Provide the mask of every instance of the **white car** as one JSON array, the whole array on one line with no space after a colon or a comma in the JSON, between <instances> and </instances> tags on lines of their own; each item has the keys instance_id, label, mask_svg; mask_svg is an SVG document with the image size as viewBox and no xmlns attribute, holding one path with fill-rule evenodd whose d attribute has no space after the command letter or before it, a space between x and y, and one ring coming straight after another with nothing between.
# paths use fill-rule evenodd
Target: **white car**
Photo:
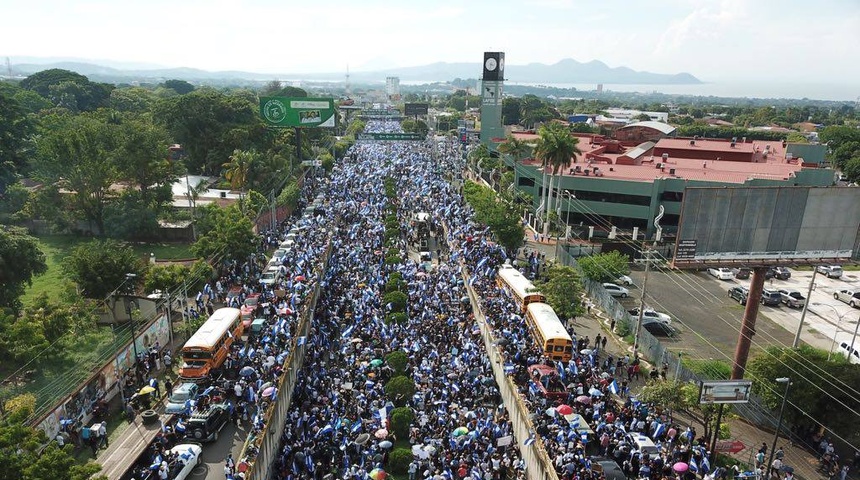
<instances>
[{"instance_id":1,"label":"white car","mask_svg":"<svg viewBox=\"0 0 860 480\"><path fill-rule=\"evenodd\" d=\"M856 307L860 306L860 292L856 292L851 290L839 290L833 294L834 298L845 303L846 303L852 307Z\"/></svg>"},{"instance_id":2,"label":"white car","mask_svg":"<svg viewBox=\"0 0 860 480\"><path fill-rule=\"evenodd\" d=\"M826 265L822 265L816 267L817 272L824 275L829 278L841 278L843 274L843 270L841 266Z\"/></svg>"},{"instance_id":3,"label":"white car","mask_svg":"<svg viewBox=\"0 0 860 480\"><path fill-rule=\"evenodd\" d=\"M727 268L715 268L711 267L713 268L708 268L707 272L712 276L721 280L733 280L734 276L733 272Z\"/></svg>"},{"instance_id":4,"label":"white car","mask_svg":"<svg viewBox=\"0 0 860 480\"><path fill-rule=\"evenodd\" d=\"M172 448L170 452L177 455L177 464L169 466L172 474L179 469L175 476L172 476L173 480L183 480L199 465L203 462L201 454L202 450L201 445L194 443L182 443Z\"/></svg>"},{"instance_id":5,"label":"white car","mask_svg":"<svg viewBox=\"0 0 860 480\"><path fill-rule=\"evenodd\" d=\"M616 283L621 285L628 286L633 285L633 281L631 277L627 275L620 275L615 281Z\"/></svg>"},{"instance_id":6,"label":"white car","mask_svg":"<svg viewBox=\"0 0 860 480\"><path fill-rule=\"evenodd\" d=\"M629 290L625 288L612 283L603 283L602 286L611 296L616 297L627 298L629 295Z\"/></svg>"},{"instance_id":7,"label":"white car","mask_svg":"<svg viewBox=\"0 0 860 480\"><path fill-rule=\"evenodd\" d=\"M656 311L652 308L646 307L642 314L643 322L652 321L656 321L667 325L671 325L672 320L669 315L661 312ZM632 318L638 319L639 313L639 308L635 308L628 311Z\"/></svg>"}]
</instances>

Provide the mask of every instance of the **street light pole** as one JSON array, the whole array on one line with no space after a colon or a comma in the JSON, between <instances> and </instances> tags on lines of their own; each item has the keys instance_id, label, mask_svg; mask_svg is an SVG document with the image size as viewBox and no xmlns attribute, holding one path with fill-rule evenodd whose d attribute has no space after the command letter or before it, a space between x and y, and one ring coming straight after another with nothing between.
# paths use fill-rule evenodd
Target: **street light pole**
<instances>
[{"instance_id":1,"label":"street light pole","mask_svg":"<svg viewBox=\"0 0 860 480\"><path fill-rule=\"evenodd\" d=\"M814 305L819 306L823 306L831 308L836 314L838 318L837 324L836 331L833 336L830 350L828 354L827 360L830 361L832 354L834 350L837 336L841 328L841 322L843 318L847 314L840 314L836 307L832 305L819 303L815 303ZM858 330L855 327L855 337ZM860 322L858 322L858 326L860 326ZM852 348L853 346L853 339L852 341Z\"/></svg>"},{"instance_id":2,"label":"street light pole","mask_svg":"<svg viewBox=\"0 0 860 480\"><path fill-rule=\"evenodd\" d=\"M786 403L791 383L789 377L782 377L775 379L777 383L785 383L785 389L781 405L780 413L779 413L777 426L774 437L767 466L766 467L769 479L771 475L771 467L774 457L777 443L782 423Z\"/></svg>"}]
</instances>

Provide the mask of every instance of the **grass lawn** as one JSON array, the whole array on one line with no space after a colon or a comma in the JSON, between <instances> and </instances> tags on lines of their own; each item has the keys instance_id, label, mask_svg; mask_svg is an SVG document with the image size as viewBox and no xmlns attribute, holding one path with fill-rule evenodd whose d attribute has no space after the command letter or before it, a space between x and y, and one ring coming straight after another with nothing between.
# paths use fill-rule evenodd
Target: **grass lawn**
<instances>
[{"instance_id":1,"label":"grass lawn","mask_svg":"<svg viewBox=\"0 0 860 480\"><path fill-rule=\"evenodd\" d=\"M74 247L82 243L92 240L91 238L66 235L39 236L39 247L45 254L48 270L42 275L34 278L33 283L26 291L21 301L26 305L33 301L41 292L46 292L50 298L55 300L59 298L67 282L62 272L61 263ZM190 244L172 243L135 243L129 245L144 259L148 259L153 252L158 260L176 260L194 258L190 250Z\"/></svg>"}]
</instances>

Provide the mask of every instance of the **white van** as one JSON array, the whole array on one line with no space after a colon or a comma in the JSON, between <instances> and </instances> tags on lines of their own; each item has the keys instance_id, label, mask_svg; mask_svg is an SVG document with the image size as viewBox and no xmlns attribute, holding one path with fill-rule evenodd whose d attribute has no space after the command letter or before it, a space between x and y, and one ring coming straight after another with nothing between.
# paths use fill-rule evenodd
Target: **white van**
<instances>
[{"instance_id":1,"label":"white van","mask_svg":"<svg viewBox=\"0 0 860 480\"><path fill-rule=\"evenodd\" d=\"M259 281L261 284L270 287L276 284L281 277L280 268L276 266L267 269L262 275Z\"/></svg>"}]
</instances>

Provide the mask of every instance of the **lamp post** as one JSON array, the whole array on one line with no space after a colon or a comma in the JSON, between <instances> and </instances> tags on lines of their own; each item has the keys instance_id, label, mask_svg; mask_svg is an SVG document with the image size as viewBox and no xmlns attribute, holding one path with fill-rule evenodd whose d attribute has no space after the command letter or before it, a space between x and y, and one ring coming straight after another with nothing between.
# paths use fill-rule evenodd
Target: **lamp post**
<instances>
[{"instance_id":1,"label":"lamp post","mask_svg":"<svg viewBox=\"0 0 860 480\"><path fill-rule=\"evenodd\" d=\"M837 327L832 339L831 347L828 354L827 360L830 360L835 347L836 337L841 328L842 319L846 316L848 312L840 314L838 310L835 306L828 304L817 303L813 303L813 305L818 306L822 306L831 308L836 314L838 318ZM858 326L860 326L860 322L858 322ZM856 334L856 328L855 330L855 336ZM852 341L852 347L853 345L853 339Z\"/></svg>"},{"instance_id":2,"label":"lamp post","mask_svg":"<svg viewBox=\"0 0 860 480\"><path fill-rule=\"evenodd\" d=\"M778 422L774 437L773 443L771 449L770 454L766 468L768 473L768 477L770 477L771 471L770 471L774 456L783 418L786 403L791 383L788 377L775 378L776 383L785 383L785 389L778 418Z\"/></svg>"}]
</instances>

